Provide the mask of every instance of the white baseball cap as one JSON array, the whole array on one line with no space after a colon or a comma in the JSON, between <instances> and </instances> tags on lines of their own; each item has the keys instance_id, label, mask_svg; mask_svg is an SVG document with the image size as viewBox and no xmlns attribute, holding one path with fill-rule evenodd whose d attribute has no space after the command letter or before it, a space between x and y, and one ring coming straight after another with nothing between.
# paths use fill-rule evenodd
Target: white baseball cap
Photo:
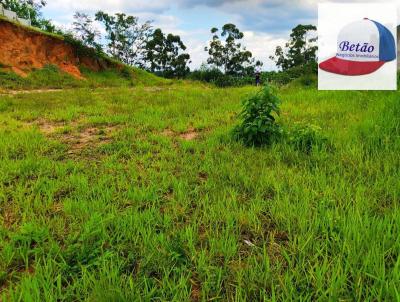
<instances>
[{"instance_id":1,"label":"white baseball cap","mask_svg":"<svg viewBox=\"0 0 400 302\"><path fill-rule=\"evenodd\" d=\"M387 62L392 61L396 59L396 45L395 40L392 34L386 27L379 23L364 17L363 20L353 22L345 26L340 32L338 36L336 56L329 59L319 64L320 68L325 71L338 74L351 76L369 74L377 70Z\"/></svg>"}]
</instances>

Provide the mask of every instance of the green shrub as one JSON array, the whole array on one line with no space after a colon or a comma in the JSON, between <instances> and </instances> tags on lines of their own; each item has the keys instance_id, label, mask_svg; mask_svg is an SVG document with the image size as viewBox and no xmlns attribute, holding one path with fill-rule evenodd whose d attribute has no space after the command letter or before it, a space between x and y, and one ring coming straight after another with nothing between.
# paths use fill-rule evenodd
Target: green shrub
<instances>
[{"instance_id":1,"label":"green shrub","mask_svg":"<svg viewBox=\"0 0 400 302\"><path fill-rule=\"evenodd\" d=\"M272 82L277 85L284 85L288 84L297 79L301 79L297 81L303 86L313 86L316 82L316 78L318 67L317 62L313 62L303 66L299 66L288 69L284 71L280 71L264 72L262 75L262 82Z\"/></svg>"},{"instance_id":2,"label":"green shrub","mask_svg":"<svg viewBox=\"0 0 400 302\"><path fill-rule=\"evenodd\" d=\"M121 76L126 79L128 80L132 80L133 76L133 69L128 66L124 65L120 72Z\"/></svg>"},{"instance_id":3,"label":"green shrub","mask_svg":"<svg viewBox=\"0 0 400 302\"><path fill-rule=\"evenodd\" d=\"M227 75L222 75L222 76L215 79L210 83L213 83L215 86L220 87L238 87L247 85L252 84L253 80L251 77L243 77Z\"/></svg>"},{"instance_id":4,"label":"green shrub","mask_svg":"<svg viewBox=\"0 0 400 302\"><path fill-rule=\"evenodd\" d=\"M315 75L307 74L298 79L300 83L303 87L316 87L317 85L317 77Z\"/></svg>"},{"instance_id":5,"label":"green shrub","mask_svg":"<svg viewBox=\"0 0 400 302\"><path fill-rule=\"evenodd\" d=\"M63 38L65 42L72 46L75 52L75 55L79 57L87 57L97 59L106 57L106 55L104 54L100 45L96 45L96 47L90 47L86 45L81 41L77 39L70 33L63 33Z\"/></svg>"},{"instance_id":6,"label":"green shrub","mask_svg":"<svg viewBox=\"0 0 400 302\"><path fill-rule=\"evenodd\" d=\"M192 72L188 75L188 79L205 82L213 84L218 87L237 87L241 86L250 85L254 83L254 78L250 76L242 75L243 76L237 75L227 75L223 73L223 72L216 68L201 68Z\"/></svg>"},{"instance_id":7,"label":"green shrub","mask_svg":"<svg viewBox=\"0 0 400 302\"><path fill-rule=\"evenodd\" d=\"M305 88L317 88L317 76L315 75L310 74L306 74L294 80L290 83L291 86Z\"/></svg>"},{"instance_id":8,"label":"green shrub","mask_svg":"<svg viewBox=\"0 0 400 302\"><path fill-rule=\"evenodd\" d=\"M201 67L200 69L196 70L195 70L188 75L188 78L192 80L205 82L210 83L214 81L219 78L223 77L224 75L219 69L215 68L211 68Z\"/></svg>"},{"instance_id":9,"label":"green shrub","mask_svg":"<svg viewBox=\"0 0 400 302\"><path fill-rule=\"evenodd\" d=\"M23 78L12 72L4 71L0 71L0 87L3 89L21 89L25 86L25 82Z\"/></svg>"},{"instance_id":10,"label":"green shrub","mask_svg":"<svg viewBox=\"0 0 400 302\"><path fill-rule=\"evenodd\" d=\"M303 125L297 124L295 127L287 132L288 139L289 143L295 147L298 150L308 154L316 147L321 147L326 144L328 140L323 134L320 127L313 125Z\"/></svg>"},{"instance_id":11,"label":"green shrub","mask_svg":"<svg viewBox=\"0 0 400 302\"><path fill-rule=\"evenodd\" d=\"M283 131L280 125L276 121L275 116L279 115L280 109L279 111L280 100L271 92L271 88L269 86L265 86L256 94L245 99L243 103L243 108L239 116L243 121L234 130L234 135L236 139L243 141L245 145L259 146L271 144L273 142L282 135Z\"/></svg>"},{"instance_id":12,"label":"green shrub","mask_svg":"<svg viewBox=\"0 0 400 302\"><path fill-rule=\"evenodd\" d=\"M64 87L73 88L81 86L80 80L75 78L69 74L60 70L58 66L49 64L40 69L35 70L29 74L25 81L29 82L29 86L36 88L42 86L48 88L55 88Z\"/></svg>"},{"instance_id":13,"label":"green shrub","mask_svg":"<svg viewBox=\"0 0 400 302\"><path fill-rule=\"evenodd\" d=\"M268 72L262 73L261 78L262 82L265 83L271 83L271 82L277 85L285 85L289 83L293 80L289 73L280 71L281 72L277 72L273 71L274 72Z\"/></svg>"}]
</instances>

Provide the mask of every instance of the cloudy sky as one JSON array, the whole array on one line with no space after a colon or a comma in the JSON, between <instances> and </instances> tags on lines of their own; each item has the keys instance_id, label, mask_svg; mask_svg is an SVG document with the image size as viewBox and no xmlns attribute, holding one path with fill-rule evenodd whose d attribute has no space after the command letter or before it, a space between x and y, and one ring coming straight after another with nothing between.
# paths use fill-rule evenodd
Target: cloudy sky
<instances>
[{"instance_id":1,"label":"cloudy sky","mask_svg":"<svg viewBox=\"0 0 400 302\"><path fill-rule=\"evenodd\" d=\"M206 60L208 54L203 50L211 36L210 31L212 27L220 27L226 23L235 23L245 34L244 45L251 51L256 58L264 62L264 69L268 70L275 69L274 63L267 58L274 53L275 47L284 43L287 39L291 29L298 24L317 24L317 4L326 0L194 0L48 0L48 4L44 10L45 17L52 19L56 24L67 26L72 23L72 17L75 10L93 14L100 9L110 13L121 12L137 16L143 21L148 20L153 20L156 27L160 27L164 31L179 34L187 47L192 59L192 69L197 67ZM388 2L380 0L371 1L367 0L357 1L334 0L333 2Z\"/></svg>"}]
</instances>

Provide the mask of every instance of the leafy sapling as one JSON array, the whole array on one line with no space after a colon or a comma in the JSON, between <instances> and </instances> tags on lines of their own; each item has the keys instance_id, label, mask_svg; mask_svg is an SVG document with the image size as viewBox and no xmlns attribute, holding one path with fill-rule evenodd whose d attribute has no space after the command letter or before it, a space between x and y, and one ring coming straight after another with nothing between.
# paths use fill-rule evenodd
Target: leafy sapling
<instances>
[{"instance_id":1,"label":"leafy sapling","mask_svg":"<svg viewBox=\"0 0 400 302\"><path fill-rule=\"evenodd\" d=\"M241 122L234 130L234 134L235 138L241 141L246 145L251 146L257 146L268 145L272 143L282 136L283 130L281 126L276 121L276 117L279 116L280 111L279 106L281 102L272 92L270 86L265 86L260 91L244 100L242 110L239 116Z\"/></svg>"}]
</instances>

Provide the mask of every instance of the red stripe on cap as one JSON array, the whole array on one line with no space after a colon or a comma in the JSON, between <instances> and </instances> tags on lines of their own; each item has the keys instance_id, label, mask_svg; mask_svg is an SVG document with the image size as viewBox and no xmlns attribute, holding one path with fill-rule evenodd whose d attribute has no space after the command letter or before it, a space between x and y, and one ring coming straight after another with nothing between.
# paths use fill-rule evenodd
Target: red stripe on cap
<instances>
[{"instance_id":1,"label":"red stripe on cap","mask_svg":"<svg viewBox=\"0 0 400 302\"><path fill-rule=\"evenodd\" d=\"M335 57L327 60L319 64L319 66L322 70L333 73L338 74L352 76L369 74L379 69L385 62L380 61L366 62L362 62L345 60Z\"/></svg>"}]
</instances>

